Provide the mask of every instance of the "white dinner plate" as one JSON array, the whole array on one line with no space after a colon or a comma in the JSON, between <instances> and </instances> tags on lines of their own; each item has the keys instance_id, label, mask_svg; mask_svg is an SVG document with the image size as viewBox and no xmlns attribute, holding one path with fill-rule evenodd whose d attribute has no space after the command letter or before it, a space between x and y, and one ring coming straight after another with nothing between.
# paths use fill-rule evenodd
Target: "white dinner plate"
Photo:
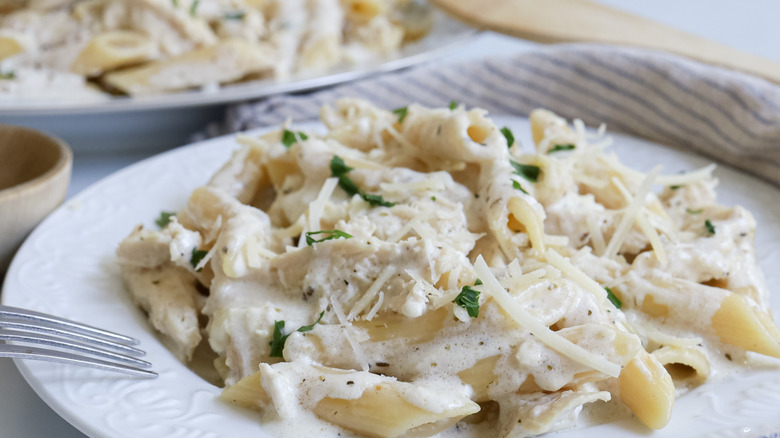
<instances>
[{"instance_id":1,"label":"white dinner plate","mask_svg":"<svg viewBox=\"0 0 780 438\"><path fill-rule=\"evenodd\" d=\"M92 438L184 437L213 438L266 437L258 414L219 402L219 389L202 380L183 365L156 339L142 312L136 309L123 289L114 254L116 246L139 222L154 227L154 220L162 211L182 208L193 189L205 182L237 146L232 137L222 137L166 152L111 175L82 192L46 219L24 243L6 275L2 303L51 313L137 337L160 376L157 380L136 379L80 367L31 361L17 361L17 366L34 390L61 416ZM702 386L677 400L671 424L651 437L767 437L780 430L777 414L780 404L780 370L752 372ZM719 202L730 205L738 202L753 212L759 225L756 237L759 256L771 289L775 320L780 316L780 218L779 190L767 184L721 165L715 172L720 181ZM703 159L683 152L613 133L615 148L624 162L645 172L656 164L663 164L665 173L671 174L709 164ZM564 432L554 436L562 438L643 437L649 433L633 419L617 423ZM531 144L527 119L497 116L496 124L510 126L525 145Z\"/></svg>"}]
</instances>

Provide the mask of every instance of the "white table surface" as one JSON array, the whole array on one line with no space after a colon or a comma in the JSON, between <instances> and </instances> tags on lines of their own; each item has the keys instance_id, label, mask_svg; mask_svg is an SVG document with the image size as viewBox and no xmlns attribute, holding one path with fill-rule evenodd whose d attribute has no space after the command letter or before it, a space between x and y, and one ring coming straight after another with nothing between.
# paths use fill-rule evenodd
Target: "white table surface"
<instances>
[{"instance_id":1,"label":"white table surface","mask_svg":"<svg viewBox=\"0 0 780 438\"><path fill-rule=\"evenodd\" d=\"M633 12L754 54L780 61L780 27L776 23L780 17L780 2L776 0L748 0L740 2L729 0L598 0L601 2ZM0 359L0 438L33 438L38 437L83 438L87 437L70 425L47 406L26 383L11 360ZM79 152L75 154L72 180L68 193L70 197L97 181L115 171L149 156L152 152L133 152L121 153L112 150L104 152ZM535 44L491 33L483 33L471 43L446 57L445 61L450 62L487 56L503 56L533 49Z\"/></svg>"}]
</instances>

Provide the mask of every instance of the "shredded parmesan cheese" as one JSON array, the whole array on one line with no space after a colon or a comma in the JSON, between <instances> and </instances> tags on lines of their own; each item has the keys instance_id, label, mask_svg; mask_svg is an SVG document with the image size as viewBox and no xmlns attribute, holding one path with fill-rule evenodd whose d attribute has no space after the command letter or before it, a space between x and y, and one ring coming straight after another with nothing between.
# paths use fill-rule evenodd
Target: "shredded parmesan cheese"
<instances>
[{"instance_id":1,"label":"shredded parmesan cheese","mask_svg":"<svg viewBox=\"0 0 780 438\"><path fill-rule=\"evenodd\" d=\"M412 230L412 223L408 223L403 226L395 233L390 236L385 240L392 243L396 243L398 242Z\"/></svg>"},{"instance_id":2,"label":"shredded parmesan cheese","mask_svg":"<svg viewBox=\"0 0 780 438\"><path fill-rule=\"evenodd\" d=\"M343 329L343 332L355 355L355 359L360 364L362 371L369 371L369 366L366 357L357 339L355 339L353 332L354 328L345 315L340 303L332 297L329 297L330 304L336 314L340 324Z\"/></svg>"},{"instance_id":3,"label":"shredded parmesan cheese","mask_svg":"<svg viewBox=\"0 0 780 438\"><path fill-rule=\"evenodd\" d=\"M647 237L653 249L654 254L662 267L666 267L667 260L664 248L656 229L650 224L645 215L648 209L642 206L637 214L636 221L642 231ZM629 204L632 204L633 198L628 190L619 179L613 178L614 183Z\"/></svg>"},{"instance_id":4,"label":"shredded parmesan cheese","mask_svg":"<svg viewBox=\"0 0 780 438\"><path fill-rule=\"evenodd\" d=\"M353 320L366 308L379 292L382 286L395 274L395 269L391 266L387 266L380 274L377 278L355 304L351 310L347 318L349 320Z\"/></svg>"},{"instance_id":5,"label":"shredded parmesan cheese","mask_svg":"<svg viewBox=\"0 0 780 438\"><path fill-rule=\"evenodd\" d=\"M381 307L384 300L384 293L380 291L376 302L369 312L366 316L365 319L369 321L371 321L377 314Z\"/></svg>"},{"instance_id":6,"label":"shredded parmesan cheese","mask_svg":"<svg viewBox=\"0 0 780 438\"><path fill-rule=\"evenodd\" d=\"M552 246L569 246L569 240L568 236L549 235L545 234L543 238L543 242L547 245Z\"/></svg>"},{"instance_id":7,"label":"shredded parmesan cheese","mask_svg":"<svg viewBox=\"0 0 780 438\"><path fill-rule=\"evenodd\" d=\"M385 129L391 136L405 147L414 149L416 147L410 142L399 132L391 125L389 124L385 126Z\"/></svg>"},{"instance_id":8,"label":"shredded parmesan cheese","mask_svg":"<svg viewBox=\"0 0 780 438\"><path fill-rule=\"evenodd\" d=\"M548 271L544 269L538 269L522 275L516 276L513 274L512 278L507 279L503 285L507 287L510 291L521 292L526 290L542 281L545 277Z\"/></svg>"},{"instance_id":9,"label":"shredded parmesan cheese","mask_svg":"<svg viewBox=\"0 0 780 438\"><path fill-rule=\"evenodd\" d=\"M568 261L568 260L552 249L548 249L545 255L546 258L549 263L561 271L562 273L576 282L584 289L590 292L596 297L601 300L607 300L607 294L603 287L590 277Z\"/></svg>"},{"instance_id":10,"label":"shredded parmesan cheese","mask_svg":"<svg viewBox=\"0 0 780 438\"><path fill-rule=\"evenodd\" d=\"M644 211L640 211L637 217L637 221L643 233L647 236L653 250L653 252L661 266L665 268L667 264L667 259L666 254L659 236L656 230L649 222L645 216Z\"/></svg>"},{"instance_id":11,"label":"shredded parmesan cheese","mask_svg":"<svg viewBox=\"0 0 780 438\"><path fill-rule=\"evenodd\" d=\"M657 165L646 177L640 186L634 199L624 210L623 216L605 251L604 256L608 258L614 258L625 240L634 222L639 211L644 205L646 196L650 192L653 182L662 168Z\"/></svg>"},{"instance_id":12,"label":"shredded parmesan cheese","mask_svg":"<svg viewBox=\"0 0 780 438\"><path fill-rule=\"evenodd\" d=\"M206 265L211 259L216 251L217 247L215 244L199 262L194 268L195 271L199 271L205 267Z\"/></svg>"},{"instance_id":13,"label":"shredded parmesan cheese","mask_svg":"<svg viewBox=\"0 0 780 438\"><path fill-rule=\"evenodd\" d=\"M338 184L338 179L334 177L326 179L316 199L308 205L308 231L312 232L316 231L320 231L320 220L326 204L331 197Z\"/></svg>"},{"instance_id":14,"label":"shredded parmesan cheese","mask_svg":"<svg viewBox=\"0 0 780 438\"><path fill-rule=\"evenodd\" d=\"M610 362L603 357L592 353L558 335L533 317L508 294L500 284L480 254L474 265L476 271L483 282L485 292L492 297L507 313L510 317L523 327L527 329L540 341L552 349L577 362L613 377L617 377L620 373L621 369L620 365Z\"/></svg>"},{"instance_id":15,"label":"shredded parmesan cheese","mask_svg":"<svg viewBox=\"0 0 780 438\"><path fill-rule=\"evenodd\" d=\"M420 220L415 220L410 223L411 227L423 240L432 241L436 240L435 236L428 225L419 221Z\"/></svg>"},{"instance_id":16,"label":"shredded parmesan cheese","mask_svg":"<svg viewBox=\"0 0 780 438\"><path fill-rule=\"evenodd\" d=\"M656 183L664 186L681 185L688 184L711 178L713 171L717 168L716 164L712 164L693 171L678 175L661 175L656 179Z\"/></svg>"},{"instance_id":17,"label":"shredded parmesan cheese","mask_svg":"<svg viewBox=\"0 0 780 438\"><path fill-rule=\"evenodd\" d=\"M596 218L590 215L586 217L586 224L588 228L590 239L593 249L593 254L599 256L603 255L606 248L606 245L603 234L601 230L600 225L596 223Z\"/></svg>"},{"instance_id":18,"label":"shredded parmesan cheese","mask_svg":"<svg viewBox=\"0 0 780 438\"><path fill-rule=\"evenodd\" d=\"M382 191L392 193L414 193L428 191L439 192L445 189L444 184L438 178L431 178L418 181L406 183L381 183L380 188Z\"/></svg>"}]
</instances>

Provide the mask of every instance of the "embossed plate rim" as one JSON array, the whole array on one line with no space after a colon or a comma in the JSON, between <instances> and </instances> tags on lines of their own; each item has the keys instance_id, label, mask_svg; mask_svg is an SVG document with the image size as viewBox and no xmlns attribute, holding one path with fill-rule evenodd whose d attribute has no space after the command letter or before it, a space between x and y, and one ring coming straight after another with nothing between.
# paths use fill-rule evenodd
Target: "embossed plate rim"
<instances>
[{"instance_id":1,"label":"embossed plate rim","mask_svg":"<svg viewBox=\"0 0 780 438\"><path fill-rule=\"evenodd\" d=\"M158 380L135 380L87 369L29 361L16 363L26 380L48 405L81 431L94 438L152 436L197 437L223 437L266 436L256 414L220 403L217 398L219 389L206 384L175 359L156 338L143 317L122 290L113 256L114 247L140 221L150 226L160 210L179 208L196 185L204 183L237 146L231 135L172 150L123 169L86 189L46 219L23 245L8 272L2 296L3 303L52 312L138 337L160 376ZM748 373L697 389L679 400L672 421L668 427L652 435L656 438L692 435L728 437L759 437L779 431L773 406L780 405L780 370ZM758 250L771 290L780 291L780 272L767 269L780 263L780 206L772 202L780 193L776 187L721 165L715 173L721 179L720 200L728 205L738 201L755 213L758 223ZM659 162L665 165L665 174L702 166L710 162L694 155L623 135L611 134L623 159L631 158L642 171ZM620 432L621 436L646 436L646 432L633 421L621 422L565 432L555 435L564 438L595 438ZM510 125L525 144L531 143L527 120L509 116L493 118L498 126ZM780 292L772 297L775 319L780 309ZM298 124L303 129L321 127L317 124ZM267 128L249 132L263 133Z\"/></svg>"}]
</instances>

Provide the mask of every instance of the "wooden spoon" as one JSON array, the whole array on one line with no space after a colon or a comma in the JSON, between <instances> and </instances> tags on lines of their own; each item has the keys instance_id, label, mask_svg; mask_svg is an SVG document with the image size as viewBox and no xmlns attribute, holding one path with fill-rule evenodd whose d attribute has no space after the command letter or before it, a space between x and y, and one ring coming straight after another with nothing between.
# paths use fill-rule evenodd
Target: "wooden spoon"
<instances>
[{"instance_id":1,"label":"wooden spoon","mask_svg":"<svg viewBox=\"0 0 780 438\"><path fill-rule=\"evenodd\" d=\"M429 0L436 6L474 27L498 32L542 43L589 42L640 47L670 52L706 63L757 75L780 85L780 62L758 57L650 20L597 3L586 0Z\"/></svg>"}]
</instances>

